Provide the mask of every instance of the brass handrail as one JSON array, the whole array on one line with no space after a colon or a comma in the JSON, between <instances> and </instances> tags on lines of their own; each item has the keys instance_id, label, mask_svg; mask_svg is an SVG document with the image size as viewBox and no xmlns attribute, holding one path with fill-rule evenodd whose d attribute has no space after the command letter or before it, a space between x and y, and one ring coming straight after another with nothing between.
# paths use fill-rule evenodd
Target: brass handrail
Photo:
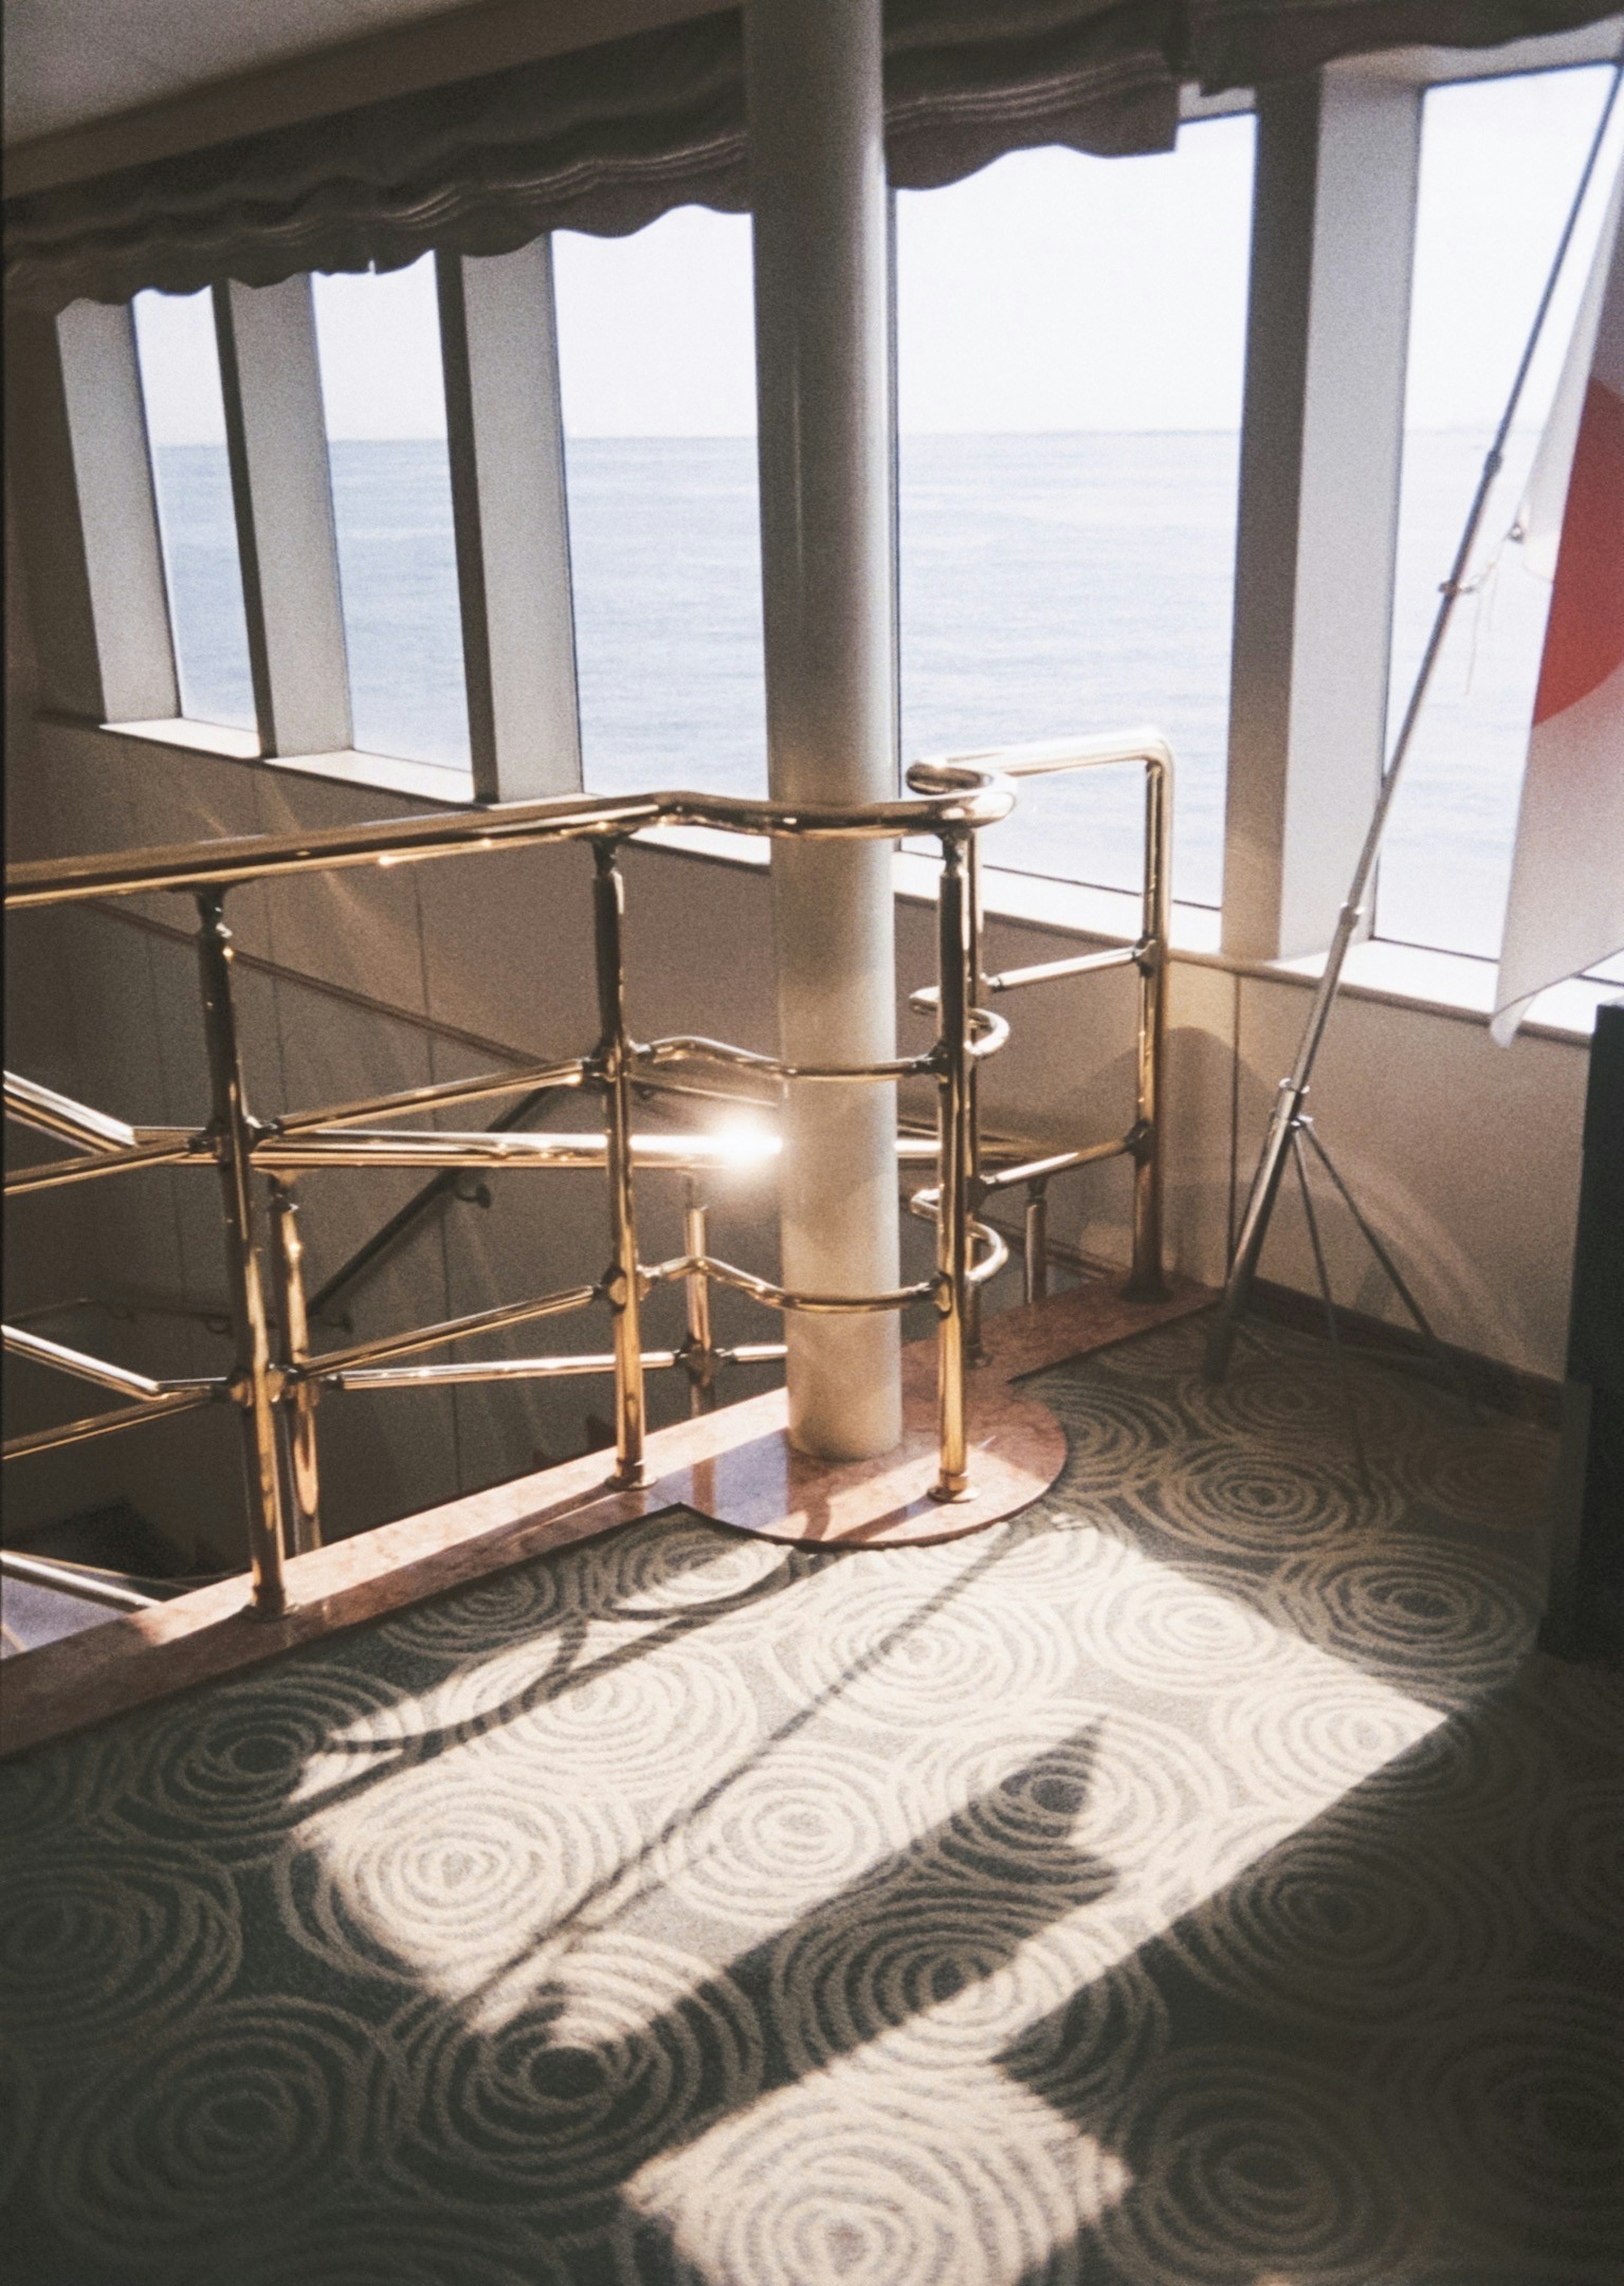
<instances>
[{"instance_id":1,"label":"brass handrail","mask_svg":"<svg viewBox=\"0 0 1624 2286\"><path fill-rule=\"evenodd\" d=\"M976 830L1008 814L1014 795L990 769L933 763L909 773L917 799L858 808L808 807L682 792L599 800L574 797L288 837L263 836L20 865L6 874L7 909L28 909L170 889L194 895L200 921L196 942L213 1102L210 1122L198 1131L137 1130L27 1081L7 1084L7 1110L72 1146L73 1155L13 1176L8 1194L157 1163L214 1166L221 1186L236 1367L226 1380L162 1384L28 1334L9 1338L35 1360L136 1395L133 1406L10 1441L5 1456L54 1448L224 1397L240 1408L248 1469L252 1608L270 1618L285 1610L284 1555L319 1543L316 1392L605 1370L599 1356L436 1367L399 1365L410 1354L604 1300L612 1315L617 1486L644 1481L644 1371L686 1364L706 1394L717 1363L782 1354L777 1344L719 1350L709 1340L709 1286L721 1282L769 1307L824 1314L892 1311L931 1301L939 1318L939 1498L958 1499L967 1490L966 1332L973 1288L1003 1260L1003 1240L973 1221L973 1078L977 1060L1000 1044L1007 1027L974 1005L970 886ZM586 1057L256 1121L248 1104L232 984L234 950L223 904L232 886L291 875L572 840L590 843L600 1038ZM783 839L888 840L930 832L941 845L938 1041L927 1054L866 1066L804 1067L697 1037L636 1043L627 1028L620 847L642 829L675 823ZM789 1291L708 1253L705 1210L690 1192L682 1257L650 1267L638 1256L634 1177L640 1166L693 1173L740 1160L739 1147L703 1136L637 1136L631 1123L638 1074L694 1061L737 1068L779 1083L934 1078L938 1098L937 1266L934 1277L881 1294L833 1295ZM293 1173L311 1167L399 1165L604 1166L610 1194L611 1263L597 1283L321 1352L310 1351ZM545 1082L597 1091L606 1108L603 1137L361 1131L356 1127ZM681 1351L643 1351L640 1305L654 1284L680 1281L688 1294L689 1337ZM268 1244L261 1240L255 1176L272 1178ZM275 1292L275 1348L264 1283Z\"/></svg>"},{"instance_id":2,"label":"brass handrail","mask_svg":"<svg viewBox=\"0 0 1624 2286\"><path fill-rule=\"evenodd\" d=\"M652 826L704 826L744 835L798 840L897 840L909 835L972 830L1000 821L1014 799L997 772L956 760L912 765L908 778L923 798L863 806L803 805L688 792L590 798L571 795L452 814L320 829L301 836L256 835L107 855L37 861L7 869L5 902L8 910L169 889L197 891L303 873L417 862L477 851L587 839L618 844Z\"/></svg>"},{"instance_id":3,"label":"brass handrail","mask_svg":"<svg viewBox=\"0 0 1624 2286\"><path fill-rule=\"evenodd\" d=\"M4 1345L6 1351L28 1358L33 1362L112 1390L145 1404L177 1391L201 1389L210 1391L225 1386L218 1378L193 1377L163 1382L96 1358L12 1324L4 1328Z\"/></svg>"},{"instance_id":4,"label":"brass handrail","mask_svg":"<svg viewBox=\"0 0 1624 2286\"><path fill-rule=\"evenodd\" d=\"M162 1607L162 1599L133 1588L116 1577L100 1576L88 1567L59 1564L6 1549L0 1552L0 1575L63 1596L126 1612Z\"/></svg>"}]
</instances>

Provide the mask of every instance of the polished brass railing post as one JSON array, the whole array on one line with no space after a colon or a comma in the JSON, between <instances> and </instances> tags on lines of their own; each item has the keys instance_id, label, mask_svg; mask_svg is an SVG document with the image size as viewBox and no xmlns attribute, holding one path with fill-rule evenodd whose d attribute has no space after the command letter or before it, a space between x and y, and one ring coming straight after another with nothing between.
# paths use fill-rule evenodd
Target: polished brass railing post
<instances>
[{"instance_id":1,"label":"polished brass railing post","mask_svg":"<svg viewBox=\"0 0 1624 2286\"><path fill-rule=\"evenodd\" d=\"M684 1281L687 1336L683 1355L690 1385L690 1414L697 1415L714 1409L715 1361L712 1324L710 1281L703 1269L691 1270ZM695 1179L690 1177L686 1186L683 1229L683 1253L690 1261L701 1262L708 1256L708 1215Z\"/></svg>"},{"instance_id":2,"label":"polished brass railing post","mask_svg":"<svg viewBox=\"0 0 1624 2286\"><path fill-rule=\"evenodd\" d=\"M965 831L942 833L943 859L938 898L940 1034L937 1051L939 1159L937 1240L939 1335L939 1475L931 1496L942 1501L962 1498L967 1488L966 1373L974 1154L970 966L972 941L971 889Z\"/></svg>"},{"instance_id":3,"label":"polished brass railing post","mask_svg":"<svg viewBox=\"0 0 1624 2286\"><path fill-rule=\"evenodd\" d=\"M1047 1186L1045 1180L1036 1180L1028 1185L1023 1228L1024 1300L1029 1305L1046 1299L1048 1289Z\"/></svg>"},{"instance_id":4,"label":"polished brass railing post","mask_svg":"<svg viewBox=\"0 0 1624 2286\"><path fill-rule=\"evenodd\" d=\"M278 1618L285 1608L281 1485L278 1454L277 1404L253 1215L252 1128L247 1104L231 984L232 935L223 916L223 892L215 889L198 895L200 980L212 1090L211 1131L219 1170L226 1239L226 1274L235 1345L234 1397L240 1407L246 1473L253 1611L261 1617Z\"/></svg>"},{"instance_id":5,"label":"polished brass railing post","mask_svg":"<svg viewBox=\"0 0 1624 2286\"><path fill-rule=\"evenodd\" d=\"M625 883L618 864L619 843L606 839L595 841L595 942L601 1036L596 1059L605 1100L606 1150L613 1259L605 1282L612 1312L616 1407L616 1467L611 1484L631 1488L645 1481L644 1443L645 1411L640 1322L641 1276L636 1235L632 1158L631 1043L626 1028L623 930Z\"/></svg>"},{"instance_id":6,"label":"polished brass railing post","mask_svg":"<svg viewBox=\"0 0 1624 2286\"><path fill-rule=\"evenodd\" d=\"M270 1187L272 1269L286 1376L282 1400L288 1448L293 1553L304 1553L321 1546L319 1462L315 1411L319 1393L318 1383L304 1376L310 1357L307 1313L303 1273L303 1247L296 1200L291 1185L272 1178Z\"/></svg>"},{"instance_id":7,"label":"polished brass railing post","mask_svg":"<svg viewBox=\"0 0 1624 2286\"><path fill-rule=\"evenodd\" d=\"M1131 1300L1150 1301L1166 1298L1163 1226L1163 1085L1169 940L1171 926L1171 771L1163 757L1152 754L1146 762L1145 868L1140 941L1135 963L1139 973L1136 1119L1132 1147L1134 1174L1131 1270L1123 1294Z\"/></svg>"},{"instance_id":8,"label":"polished brass railing post","mask_svg":"<svg viewBox=\"0 0 1624 2286\"><path fill-rule=\"evenodd\" d=\"M967 962L970 1006L974 1009L983 1005L981 864L979 834L971 833L966 843L967 892L969 926ZM972 1059L968 1070L970 1147L970 1210L973 1214L981 1207L981 1135L979 1060ZM967 1288L966 1333L966 1362L971 1367L985 1364L988 1356L982 1335L982 1293L979 1282Z\"/></svg>"}]
</instances>

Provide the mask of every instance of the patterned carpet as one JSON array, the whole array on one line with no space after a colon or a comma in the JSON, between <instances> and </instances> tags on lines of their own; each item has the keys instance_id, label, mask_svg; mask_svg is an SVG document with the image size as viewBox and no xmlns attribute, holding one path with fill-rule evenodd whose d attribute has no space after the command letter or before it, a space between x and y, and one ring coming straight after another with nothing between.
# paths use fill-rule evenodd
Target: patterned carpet
<instances>
[{"instance_id":1,"label":"patterned carpet","mask_svg":"<svg viewBox=\"0 0 1624 2286\"><path fill-rule=\"evenodd\" d=\"M1280 1332L1250 1334L1224 1388L1200 1380L1201 1324L1186 1321L1043 1378L1072 1440L1068 1475L1028 1517L947 1548L813 1557L671 1513L40 1753L2 1770L9 2279L26 2286L1617 2286L1624 2267L1624 1683L1531 1653L1549 1440L1369 1362L1353 1368L1370 1480L1362 1484L1324 1347Z\"/></svg>"}]
</instances>

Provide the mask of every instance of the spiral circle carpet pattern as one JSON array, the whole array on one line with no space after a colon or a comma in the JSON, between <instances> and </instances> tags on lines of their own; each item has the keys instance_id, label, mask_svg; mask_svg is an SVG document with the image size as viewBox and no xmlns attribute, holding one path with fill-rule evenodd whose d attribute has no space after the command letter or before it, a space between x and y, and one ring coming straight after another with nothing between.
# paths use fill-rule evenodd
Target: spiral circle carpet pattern
<instances>
[{"instance_id":1,"label":"spiral circle carpet pattern","mask_svg":"<svg viewBox=\"0 0 1624 2286\"><path fill-rule=\"evenodd\" d=\"M1180 1323L1044 1376L1072 1455L1053 1493L1013 1523L942 1548L820 1555L764 1544L678 1510L493 1577L0 1769L0 2184L8 2275L20 2286L1611 2286L1624 2274L1624 1683L1534 1653L1550 1440L1374 1362L1352 1361L1369 1478L1352 1452L1331 1359L1312 1340L1254 1331L1224 1385L1200 1377L1200 1324Z\"/></svg>"}]
</instances>

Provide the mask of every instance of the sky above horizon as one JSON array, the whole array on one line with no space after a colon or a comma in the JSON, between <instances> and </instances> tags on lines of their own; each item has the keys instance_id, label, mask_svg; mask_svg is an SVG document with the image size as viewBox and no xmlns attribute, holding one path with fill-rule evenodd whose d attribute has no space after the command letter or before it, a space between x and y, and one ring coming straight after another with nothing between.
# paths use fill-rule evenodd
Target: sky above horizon
<instances>
[{"instance_id":1,"label":"sky above horizon","mask_svg":"<svg viewBox=\"0 0 1624 2286\"><path fill-rule=\"evenodd\" d=\"M1253 141L1250 118L1186 124L1175 154L1106 162L1053 148L1010 155L963 183L898 199L899 408L905 435L1235 428L1240 415ZM1415 428L1491 428L1499 414L1611 75L1605 67L1436 90L1426 99L1415 258L1407 420ZM571 436L749 436L754 421L749 221L687 207L621 240L557 233L555 244L564 422ZM335 439L426 437L445 433L430 260L394 274L318 278L315 293L328 432ZM150 430L157 445L224 439L208 295L137 300ZM1542 420L1624 141L1621 104L1525 405L1525 420Z\"/></svg>"}]
</instances>

